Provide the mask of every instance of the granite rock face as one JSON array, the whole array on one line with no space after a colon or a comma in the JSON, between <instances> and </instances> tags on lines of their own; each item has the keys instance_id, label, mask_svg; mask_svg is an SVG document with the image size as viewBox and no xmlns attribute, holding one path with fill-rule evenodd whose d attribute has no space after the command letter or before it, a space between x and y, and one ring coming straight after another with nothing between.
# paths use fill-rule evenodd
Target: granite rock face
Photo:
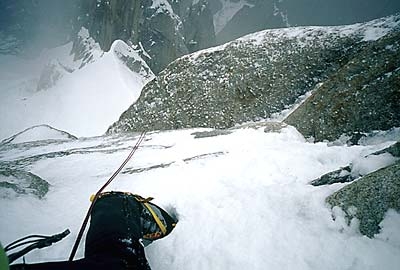
<instances>
[{"instance_id":1,"label":"granite rock face","mask_svg":"<svg viewBox=\"0 0 400 270\"><path fill-rule=\"evenodd\" d=\"M338 139L342 134L350 135L362 132L370 132L374 130L387 130L391 128L400 126L400 33L399 29L375 42L364 44L357 49L358 53L349 59L345 65L323 83L315 93L285 120L285 122L296 127L304 136L312 136L317 141Z\"/></svg>"}]
</instances>

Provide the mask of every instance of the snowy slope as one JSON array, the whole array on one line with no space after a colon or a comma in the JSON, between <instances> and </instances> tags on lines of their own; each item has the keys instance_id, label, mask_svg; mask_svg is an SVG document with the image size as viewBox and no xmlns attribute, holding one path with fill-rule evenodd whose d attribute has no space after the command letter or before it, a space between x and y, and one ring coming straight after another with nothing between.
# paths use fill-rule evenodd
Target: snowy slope
<instances>
[{"instance_id":1,"label":"snowy slope","mask_svg":"<svg viewBox=\"0 0 400 270\"><path fill-rule=\"evenodd\" d=\"M0 142L3 143L9 143L16 144L28 142L32 142L44 140L66 140L75 139L77 138L63 131L55 129L47 125L41 125L35 126L29 128Z\"/></svg>"},{"instance_id":2,"label":"snowy slope","mask_svg":"<svg viewBox=\"0 0 400 270\"><path fill-rule=\"evenodd\" d=\"M382 223L383 231L372 240L358 233L356 219L348 227L340 211L335 211L336 220L332 221L332 213L324 201L327 196L346 184L337 184L330 186L313 187L307 183L322 174L355 161L398 140L400 134L395 138L376 138L371 145L357 146L331 146L326 143L308 143L293 127L286 127L279 133L266 133L262 129L239 129L227 135L198 138L191 134L205 129L169 131L149 134L137 153L108 189L128 191L155 198L157 203L179 217L179 223L171 235L150 245L146 250L147 257L153 270L248 269L256 270L307 269L377 269L396 270L400 264L400 214L390 210ZM68 228L73 232L66 239L52 247L30 253L26 258L27 262L67 259L80 225L89 205L89 197L100 187L127 156L137 137L133 135L81 139L77 141L33 145L29 148L17 145L0 148L0 162L14 162L51 183L49 192L42 201L31 195L16 195L12 190L0 189L0 240L4 244L30 233L49 234L56 233ZM83 242L77 256L83 256Z\"/></svg>"},{"instance_id":3,"label":"snowy slope","mask_svg":"<svg viewBox=\"0 0 400 270\"><path fill-rule=\"evenodd\" d=\"M89 37L85 38L86 49L90 49L87 58L77 62L73 62L73 56L69 54L72 44L67 45L44 52L39 59L25 60L12 56L0 55L0 123L1 127L0 140L33 125L47 124L59 129L65 130L77 136L93 136L103 134L111 123L115 122L123 111L139 97L142 87L155 76L151 73L145 74L141 70L133 71L127 66L131 63L141 66L147 66L137 53L122 41L116 40L108 52L102 52L99 48L90 43Z\"/></svg>"}]
</instances>

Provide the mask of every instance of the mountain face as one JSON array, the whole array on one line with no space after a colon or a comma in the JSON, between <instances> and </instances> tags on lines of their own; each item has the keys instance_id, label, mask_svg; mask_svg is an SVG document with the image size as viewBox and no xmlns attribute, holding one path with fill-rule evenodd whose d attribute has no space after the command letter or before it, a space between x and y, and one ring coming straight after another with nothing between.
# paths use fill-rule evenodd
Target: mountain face
<instances>
[{"instance_id":1,"label":"mountain face","mask_svg":"<svg viewBox=\"0 0 400 270\"><path fill-rule=\"evenodd\" d=\"M146 60L154 72L158 72L175 59L185 54L204 48L209 47L215 44L215 39L212 21L212 15L209 9L207 1L194 1L190 0L182 1L170 1L164 0L160 1L142 0L104 1L91 0L80 2L80 15L76 23L78 30L82 25L89 30L90 36L94 38L100 45L103 50L107 51L115 39L121 39L128 43L141 47Z\"/></svg>"},{"instance_id":2,"label":"mountain face","mask_svg":"<svg viewBox=\"0 0 400 270\"><path fill-rule=\"evenodd\" d=\"M155 73L158 73L171 62L180 56L219 44L225 43L249 33L267 29L301 25L340 25L370 20L392 14L400 9L400 3L395 0L387 0L383 1L371 0L364 1L354 0L350 1L346 0L336 1L330 0L322 2L317 0L184 0L180 1L166 0L138 0L106 1L90 0L78 2L79 15L74 25L77 32L82 26L88 29L90 34L100 45L103 50L107 51L115 39L121 39L126 42L141 47L148 55L146 61Z\"/></svg>"},{"instance_id":3,"label":"mountain face","mask_svg":"<svg viewBox=\"0 0 400 270\"><path fill-rule=\"evenodd\" d=\"M88 30L90 35L100 46L103 51L108 51L114 40L119 39L142 50L141 57L145 59L153 72L158 73L174 60L186 54L227 42L253 32L280 27L312 25L339 25L365 21L389 15L400 11L400 2L396 0L328 0L324 1L314 0L148 0L120 0L116 1L94 0L72 0L68 1L56 0L5 0L0 2L0 54L21 54L29 56L36 55L44 48L56 47L69 41L79 42L77 35L82 27Z\"/></svg>"},{"instance_id":4,"label":"mountain face","mask_svg":"<svg viewBox=\"0 0 400 270\"><path fill-rule=\"evenodd\" d=\"M242 38L230 43L183 57L172 63L144 88L138 102L132 105L109 130L109 132L197 127L227 128L239 123L269 118L293 104L300 96L312 91L317 96L337 109L350 111L358 106L365 113L375 104L385 103L384 108L375 111L375 122L370 121L371 118L356 117L344 118L356 131L369 131L373 129L392 127L398 125L399 111L396 99L399 87L396 78L399 66L399 52L398 48L400 16L392 16L362 24L339 27L302 27L262 31ZM330 126L337 125L337 129L317 135L303 132L307 135L314 136L317 140L332 139L349 130L331 120L335 113L329 110L322 122ZM303 109L301 107L286 120L301 131L307 128L306 121L312 123L311 117L318 118L320 111L305 112L300 116L301 120L293 118ZM348 93L339 96L338 88ZM332 89L331 82L341 82ZM327 97L338 95L337 99ZM338 119L342 115L337 111ZM337 102L336 108L332 102Z\"/></svg>"}]
</instances>

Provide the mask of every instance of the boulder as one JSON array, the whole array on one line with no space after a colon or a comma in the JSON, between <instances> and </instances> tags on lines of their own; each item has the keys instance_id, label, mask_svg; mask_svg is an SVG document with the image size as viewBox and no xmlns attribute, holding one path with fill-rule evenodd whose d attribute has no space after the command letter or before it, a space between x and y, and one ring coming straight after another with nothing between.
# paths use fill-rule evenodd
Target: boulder
<instances>
[{"instance_id":1,"label":"boulder","mask_svg":"<svg viewBox=\"0 0 400 270\"><path fill-rule=\"evenodd\" d=\"M367 175L341 189L328 197L325 201L332 207L340 207L345 213L349 223L353 217L359 219L359 228L361 233L371 238L380 231L379 225L388 209L393 209L400 212L400 162L397 163Z\"/></svg>"},{"instance_id":2,"label":"boulder","mask_svg":"<svg viewBox=\"0 0 400 270\"><path fill-rule=\"evenodd\" d=\"M354 180L358 177L351 174L351 164L349 165L323 175L317 179L314 180L309 183L314 186L328 185L336 183L343 183L350 182Z\"/></svg>"}]
</instances>

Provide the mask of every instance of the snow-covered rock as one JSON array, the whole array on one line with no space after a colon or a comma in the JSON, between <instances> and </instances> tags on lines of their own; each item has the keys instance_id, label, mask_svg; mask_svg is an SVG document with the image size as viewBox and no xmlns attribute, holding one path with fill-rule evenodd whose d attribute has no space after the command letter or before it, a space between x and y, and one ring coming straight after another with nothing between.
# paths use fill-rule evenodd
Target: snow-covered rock
<instances>
[{"instance_id":1,"label":"snow-covered rock","mask_svg":"<svg viewBox=\"0 0 400 270\"><path fill-rule=\"evenodd\" d=\"M394 164L383 168L367 175L345 187L328 197L326 201L333 207L340 207L346 213L346 217L349 224L354 217L359 220L359 229L362 234L372 237L380 232L381 229L379 225L382 221L389 208L400 212L400 161Z\"/></svg>"},{"instance_id":2,"label":"snow-covered rock","mask_svg":"<svg viewBox=\"0 0 400 270\"><path fill-rule=\"evenodd\" d=\"M355 160L350 164L346 166L336 170L323 175L317 179L314 180L310 183L315 186L339 183L343 183L350 182L356 179L378 170L384 168L393 164L400 159L400 141L390 146L370 155Z\"/></svg>"},{"instance_id":3,"label":"snow-covered rock","mask_svg":"<svg viewBox=\"0 0 400 270\"><path fill-rule=\"evenodd\" d=\"M296 103L301 96L308 97L307 101L317 96L328 97L321 91L328 91L333 87L329 82L337 80L344 83L339 90L349 92L336 98L336 102L358 94L359 87L346 86L347 79L360 83L359 78L365 77L365 80L377 80L376 73L386 78L387 93L397 92L396 80L399 57L397 48L400 32L400 16L396 15L361 24L329 27L296 27L261 31L222 45L185 56L173 62L154 80L145 87L139 101L132 105L110 129L111 132L142 130L169 129L193 127L228 128L240 123L271 118ZM396 101L389 93L384 100L378 91L370 91L376 99L364 100L368 103L391 104L378 112L389 110L387 114L383 113L376 114L377 122L367 121L371 118L359 119L355 117L347 121L349 127L356 127L360 122L360 131L368 132L375 129L390 129L400 121L396 108ZM335 139L348 130L337 124L335 129L326 129L326 133L310 134L314 123L307 119L312 115L319 117L319 111L315 110L308 116L288 123L299 128L301 132L308 127L306 135L311 136L318 140ZM353 66L360 62L362 69L353 68L350 77L344 72L345 68ZM331 113L324 118L325 125L332 125L328 118L336 116ZM351 110L356 105L350 102L347 107L337 104ZM308 102L304 102L296 111L300 111ZM375 69L367 70L372 64ZM336 91L329 94L335 97ZM287 120L293 119L293 113ZM335 115L341 119L344 115ZM388 76L391 69L393 76ZM351 125L357 120L357 125ZM330 105L336 104L331 100ZM361 107L367 112L368 108Z\"/></svg>"},{"instance_id":4,"label":"snow-covered rock","mask_svg":"<svg viewBox=\"0 0 400 270\"><path fill-rule=\"evenodd\" d=\"M181 18L176 14L170 2L166 0L142 1L104 1L90 0L81 5L80 15L75 22L76 27L88 29L87 35L94 39L103 51L108 51L115 40L122 40L130 45L141 46L143 50L140 56L144 58L154 72L158 72L174 59L188 53L184 38L183 26ZM80 41L79 36L74 41L74 52L79 55Z\"/></svg>"}]
</instances>

